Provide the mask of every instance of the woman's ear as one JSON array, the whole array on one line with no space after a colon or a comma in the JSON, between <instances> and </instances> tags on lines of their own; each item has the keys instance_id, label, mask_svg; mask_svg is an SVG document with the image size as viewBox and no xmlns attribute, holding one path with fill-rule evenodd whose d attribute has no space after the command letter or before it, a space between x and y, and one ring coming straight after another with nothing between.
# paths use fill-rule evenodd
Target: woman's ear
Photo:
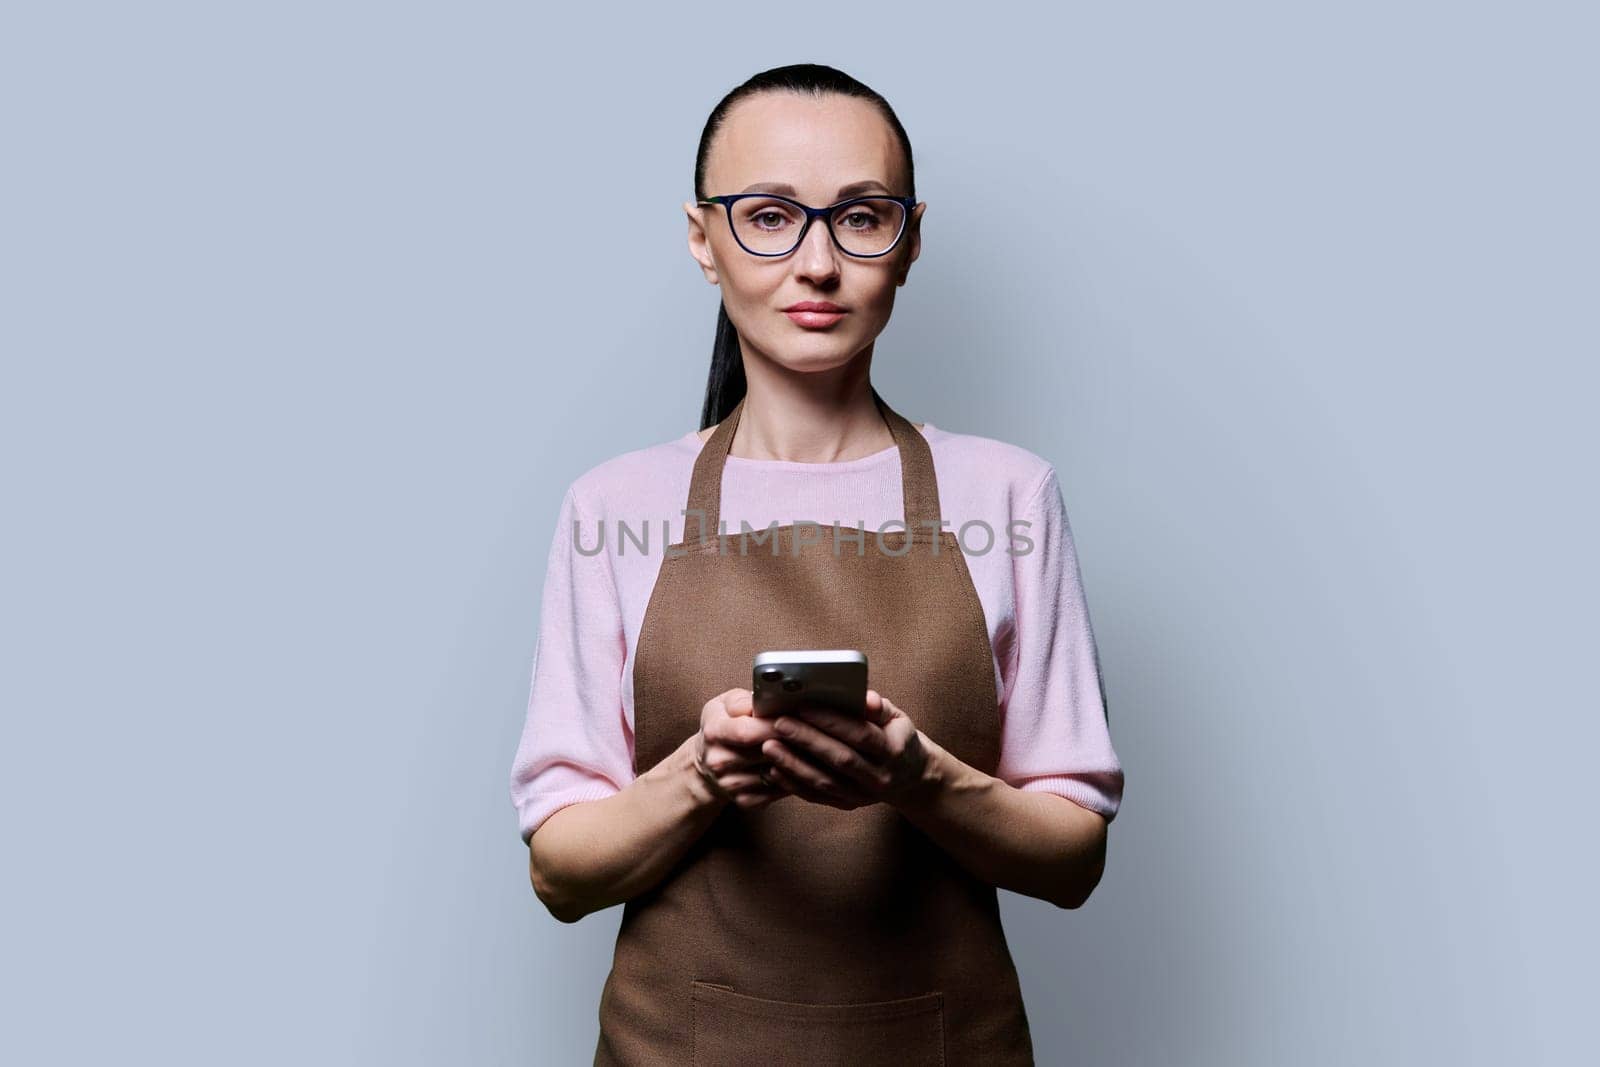
<instances>
[{"instance_id":1,"label":"woman's ear","mask_svg":"<svg viewBox=\"0 0 1600 1067\"><path fill-rule=\"evenodd\" d=\"M714 285L719 284L717 269L701 207L691 202L685 202L684 207L688 220L688 247L691 255L700 266L708 282Z\"/></svg>"},{"instance_id":2,"label":"woman's ear","mask_svg":"<svg viewBox=\"0 0 1600 1067\"><path fill-rule=\"evenodd\" d=\"M906 282L911 264L920 256L920 221L927 203L923 202L916 205L910 218L907 223L908 231L905 238L909 246L906 258L898 277L897 286L903 286Z\"/></svg>"}]
</instances>

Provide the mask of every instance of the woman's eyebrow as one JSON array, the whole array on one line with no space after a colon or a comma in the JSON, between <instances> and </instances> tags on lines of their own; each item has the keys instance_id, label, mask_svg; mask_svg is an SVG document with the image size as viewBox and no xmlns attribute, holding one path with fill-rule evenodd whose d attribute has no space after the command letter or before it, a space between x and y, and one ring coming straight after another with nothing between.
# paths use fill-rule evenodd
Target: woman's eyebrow
<instances>
[{"instance_id":1,"label":"woman's eyebrow","mask_svg":"<svg viewBox=\"0 0 1600 1067\"><path fill-rule=\"evenodd\" d=\"M840 188L837 197L841 199L876 189L887 193L891 192L885 184L876 180L866 180L852 183ZM760 182L747 187L743 192L747 193L760 192L768 192L793 197L797 195L795 188L791 184L774 182Z\"/></svg>"}]
</instances>

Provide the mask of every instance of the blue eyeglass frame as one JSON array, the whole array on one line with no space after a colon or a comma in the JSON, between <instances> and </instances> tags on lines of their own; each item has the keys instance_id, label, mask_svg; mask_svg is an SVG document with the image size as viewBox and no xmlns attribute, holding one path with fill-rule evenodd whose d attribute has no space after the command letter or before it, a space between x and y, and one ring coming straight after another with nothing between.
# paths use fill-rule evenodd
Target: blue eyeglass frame
<instances>
[{"instance_id":1,"label":"blue eyeglass frame","mask_svg":"<svg viewBox=\"0 0 1600 1067\"><path fill-rule=\"evenodd\" d=\"M757 192L714 196L699 200L696 204L707 206L719 204L725 208L730 231L741 248L749 254L765 258L776 258L792 254L803 242L811 224L816 219L823 218L831 239L840 252L853 258L879 258L894 251L902 239L917 202L914 197L900 197L884 194L871 194L844 200L825 208L815 208L778 194ZM793 247L781 253L754 252L740 240L732 215L732 204L746 198L760 198L782 201L799 209L807 215ZM904 209L900 228L891 244L883 252L868 254L852 253L841 244L829 217L841 207L870 200L890 200L901 204Z\"/></svg>"}]
</instances>

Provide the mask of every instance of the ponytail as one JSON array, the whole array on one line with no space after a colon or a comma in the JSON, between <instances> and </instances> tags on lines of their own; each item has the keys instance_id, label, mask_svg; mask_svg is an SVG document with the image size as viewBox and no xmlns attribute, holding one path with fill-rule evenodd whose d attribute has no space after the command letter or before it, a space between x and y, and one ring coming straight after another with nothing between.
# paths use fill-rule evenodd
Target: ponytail
<instances>
[{"instance_id":1,"label":"ponytail","mask_svg":"<svg viewBox=\"0 0 1600 1067\"><path fill-rule=\"evenodd\" d=\"M738 334L727 314L725 306L720 301L711 362L701 420L701 429L715 425L725 418L745 395L747 384Z\"/></svg>"}]
</instances>

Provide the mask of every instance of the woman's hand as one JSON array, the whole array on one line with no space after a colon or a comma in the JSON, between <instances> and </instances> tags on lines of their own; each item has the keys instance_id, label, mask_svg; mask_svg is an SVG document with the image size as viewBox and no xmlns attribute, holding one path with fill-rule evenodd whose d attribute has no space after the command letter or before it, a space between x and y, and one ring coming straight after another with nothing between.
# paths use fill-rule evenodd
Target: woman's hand
<instances>
[{"instance_id":1,"label":"woman's hand","mask_svg":"<svg viewBox=\"0 0 1600 1067\"><path fill-rule=\"evenodd\" d=\"M787 791L802 798L847 810L879 802L896 804L923 786L928 759L923 738L907 714L875 690L867 690L865 718L821 708L807 708L772 720L777 739L764 741L760 749L773 763L766 776Z\"/></svg>"},{"instance_id":2,"label":"woman's hand","mask_svg":"<svg viewBox=\"0 0 1600 1067\"><path fill-rule=\"evenodd\" d=\"M714 795L743 809L753 809L786 795L782 787L764 780L760 773L768 769L769 762L761 753L763 743L776 737L773 721L754 717L751 689L734 688L714 697L703 706L700 731L694 742L694 766Z\"/></svg>"}]
</instances>

